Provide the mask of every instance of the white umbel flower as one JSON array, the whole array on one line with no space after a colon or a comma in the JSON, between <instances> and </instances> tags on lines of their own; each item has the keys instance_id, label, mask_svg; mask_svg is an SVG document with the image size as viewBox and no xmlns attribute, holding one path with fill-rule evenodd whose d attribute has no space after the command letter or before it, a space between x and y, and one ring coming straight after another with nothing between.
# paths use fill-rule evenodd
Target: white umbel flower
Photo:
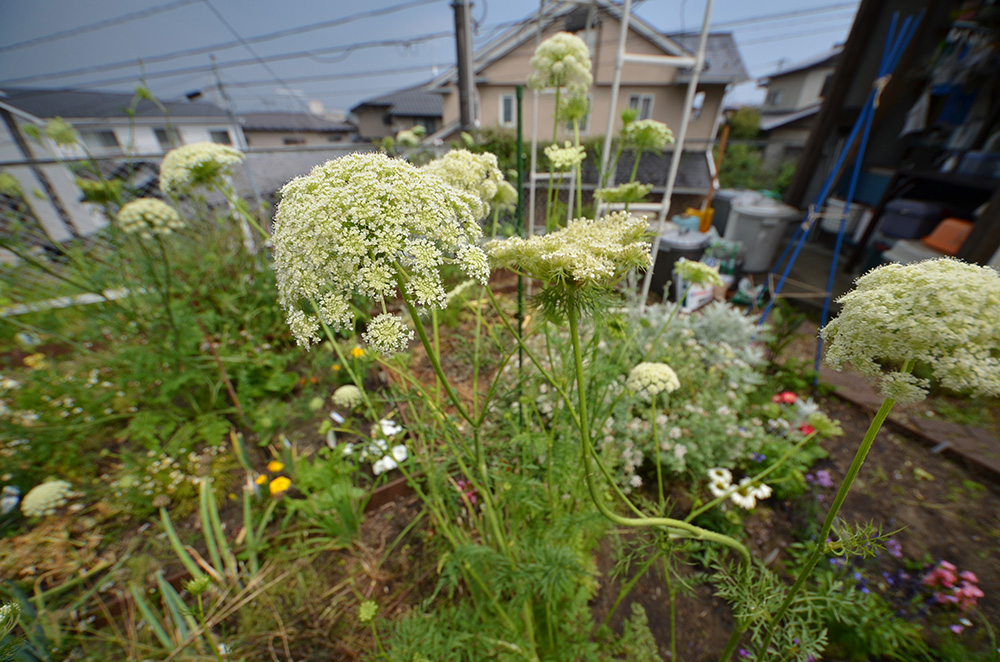
<instances>
[{"instance_id":1,"label":"white umbel flower","mask_svg":"<svg viewBox=\"0 0 1000 662\"><path fill-rule=\"evenodd\" d=\"M539 45L530 61L532 71L527 82L532 89L555 88L568 88L569 93L575 95L584 94L593 82L591 67L590 51L586 44L580 37L568 32L560 32L545 40Z\"/></svg>"},{"instance_id":2,"label":"white umbel flower","mask_svg":"<svg viewBox=\"0 0 1000 662\"><path fill-rule=\"evenodd\" d=\"M244 154L237 149L212 142L199 142L172 149L164 158L160 168L160 188L163 193L173 195L185 194L198 187L209 187L218 183L221 177L230 173L230 165L244 161Z\"/></svg>"},{"instance_id":3,"label":"white umbel flower","mask_svg":"<svg viewBox=\"0 0 1000 662\"><path fill-rule=\"evenodd\" d=\"M346 409L353 409L361 405L363 401L363 392L356 386L351 384L342 386L335 390L331 398L333 403L337 406Z\"/></svg>"},{"instance_id":4,"label":"white umbel flower","mask_svg":"<svg viewBox=\"0 0 1000 662\"><path fill-rule=\"evenodd\" d=\"M674 370L665 363L649 362L643 362L633 368L626 382L626 386L634 392L652 397L660 393L669 393L677 390L680 386L679 380Z\"/></svg>"},{"instance_id":5,"label":"white umbel flower","mask_svg":"<svg viewBox=\"0 0 1000 662\"><path fill-rule=\"evenodd\" d=\"M821 330L822 336L829 344L826 361L837 370L848 362L864 375L881 378L882 393L901 402L912 402L926 397L929 381L909 374L890 372L883 377L883 367L900 366L912 361L930 371L932 379L950 390L983 395L1000 395L1000 296L1000 275L991 268L971 265L949 257L906 265L890 264L871 271L857 280L855 289L838 299L842 307L840 315Z\"/></svg>"},{"instance_id":6,"label":"white umbel flower","mask_svg":"<svg viewBox=\"0 0 1000 662\"><path fill-rule=\"evenodd\" d=\"M14 630L19 620L21 612L21 608L20 604L15 602L0 605L0 641Z\"/></svg>"},{"instance_id":7,"label":"white umbel flower","mask_svg":"<svg viewBox=\"0 0 1000 662\"><path fill-rule=\"evenodd\" d=\"M476 196L483 205L483 218L487 215L492 208L507 204L512 190L516 203L516 192L506 183L498 165L497 157L491 153L473 153L463 149L449 151L443 156L423 166L422 170L436 175L450 185Z\"/></svg>"},{"instance_id":8,"label":"white umbel flower","mask_svg":"<svg viewBox=\"0 0 1000 662\"><path fill-rule=\"evenodd\" d=\"M622 140L626 148L661 151L668 145L674 142L673 134L666 124L652 119L632 121L622 128Z\"/></svg>"},{"instance_id":9,"label":"white umbel flower","mask_svg":"<svg viewBox=\"0 0 1000 662\"><path fill-rule=\"evenodd\" d=\"M335 330L354 327L351 299L357 294L381 301L398 295L400 281L418 305L441 308L445 299L440 272L441 265L455 261L466 274L485 284L488 278L485 255L476 243L482 232L478 222L484 206L478 198L447 184L438 177L402 161L374 153L358 153L317 166L309 175L294 179L283 188L272 235L280 302L286 311L289 325L299 344L307 347L320 339L320 320ZM370 322L365 338L378 352L390 353L404 350L413 334L398 316L385 312Z\"/></svg>"},{"instance_id":10,"label":"white umbel flower","mask_svg":"<svg viewBox=\"0 0 1000 662\"><path fill-rule=\"evenodd\" d=\"M574 146L569 141L565 141L564 147L559 147L556 143L545 147L544 152L550 163L551 169L556 172L569 170L581 164L586 156L585 148L581 146Z\"/></svg>"},{"instance_id":11,"label":"white umbel flower","mask_svg":"<svg viewBox=\"0 0 1000 662\"><path fill-rule=\"evenodd\" d=\"M66 504L72 495L73 487L70 483L62 480L52 480L41 484L31 489L24 497L21 502L21 510L25 517L42 517L54 514L58 508Z\"/></svg>"},{"instance_id":12,"label":"white umbel flower","mask_svg":"<svg viewBox=\"0 0 1000 662\"><path fill-rule=\"evenodd\" d=\"M127 234L138 234L144 238L149 238L155 235L167 235L184 227L185 223L174 208L160 200L151 198L139 198L124 205L119 212L117 218L121 230Z\"/></svg>"}]
</instances>

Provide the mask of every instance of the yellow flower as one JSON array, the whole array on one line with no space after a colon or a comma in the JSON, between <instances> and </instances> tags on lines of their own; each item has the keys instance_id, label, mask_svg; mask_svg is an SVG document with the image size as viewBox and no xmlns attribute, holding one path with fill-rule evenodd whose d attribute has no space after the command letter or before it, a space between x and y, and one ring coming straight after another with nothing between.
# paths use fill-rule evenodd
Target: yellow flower
<instances>
[{"instance_id":1,"label":"yellow flower","mask_svg":"<svg viewBox=\"0 0 1000 662\"><path fill-rule=\"evenodd\" d=\"M335 364L331 365L331 370L334 372L338 372L341 370L341 366L338 364Z\"/></svg>"},{"instance_id":2,"label":"yellow flower","mask_svg":"<svg viewBox=\"0 0 1000 662\"><path fill-rule=\"evenodd\" d=\"M258 475L255 481L257 485L264 485L267 481L267 477L264 475Z\"/></svg>"},{"instance_id":3,"label":"yellow flower","mask_svg":"<svg viewBox=\"0 0 1000 662\"><path fill-rule=\"evenodd\" d=\"M353 358L360 358L364 356L365 352L361 347L355 346L350 353Z\"/></svg>"},{"instance_id":4,"label":"yellow flower","mask_svg":"<svg viewBox=\"0 0 1000 662\"><path fill-rule=\"evenodd\" d=\"M45 355L41 353L36 353L25 357L22 362L31 369L41 369L47 367L47 364L45 360Z\"/></svg>"},{"instance_id":5,"label":"yellow flower","mask_svg":"<svg viewBox=\"0 0 1000 662\"><path fill-rule=\"evenodd\" d=\"M276 460L271 460L267 465L267 470L272 473L276 473L282 471L285 465L281 462Z\"/></svg>"},{"instance_id":6,"label":"yellow flower","mask_svg":"<svg viewBox=\"0 0 1000 662\"><path fill-rule=\"evenodd\" d=\"M291 485L291 480L285 476L280 476L271 481L269 486L269 490L272 495L278 495L288 490Z\"/></svg>"}]
</instances>

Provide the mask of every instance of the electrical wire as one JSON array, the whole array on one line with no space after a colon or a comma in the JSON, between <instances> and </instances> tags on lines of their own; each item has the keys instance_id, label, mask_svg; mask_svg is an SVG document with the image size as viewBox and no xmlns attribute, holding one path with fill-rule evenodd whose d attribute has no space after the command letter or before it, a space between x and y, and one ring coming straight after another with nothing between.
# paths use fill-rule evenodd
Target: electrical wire
<instances>
[{"instance_id":1,"label":"electrical wire","mask_svg":"<svg viewBox=\"0 0 1000 662\"><path fill-rule=\"evenodd\" d=\"M715 30L763 22L767 22L802 16L812 15L826 13L847 8L856 8L859 2L844 2L808 9L777 13L750 17L717 23L713 23L711 27Z\"/></svg>"},{"instance_id":2,"label":"electrical wire","mask_svg":"<svg viewBox=\"0 0 1000 662\"><path fill-rule=\"evenodd\" d=\"M172 2L112 18L46 35L11 44L0 46L0 52L6 52L26 47L33 46L87 33L137 20L176 9L181 7L199 2L201 0L178 0Z\"/></svg>"},{"instance_id":3,"label":"electrical wire","mask_svg":"<svg viewBox=\"0 0 1000 662\"><path fill-rule=\"evenodd\" d=\"M783 35L779 35L747 41L740 41L737 37L737 42L739 46L744 47L766 43L772 43L776 41L786 41L803 37L812 36L838 31L845 31L849 30L853 23L850 23L842 25L829 27L814 31L790 33Z\"/></svg>"},{"instance_id":4,"label":"electrical wire","mask_svg":"<svg viewBox=\"0 0 1000 662\"><path fill-rule=\"evenodd\" d=\"M244 42L254 44L340 25L368 18L376 17L429 4L439 0L413 0L377 10L370 10L308 25L295 27L233 41L223 42L141 58L145 65L224 50L244 45ZM136 58L115 62L6 80L2 84L12 85L30 80L38 81L84 75L134 66ZM187 5L203 0L181 0Z\"/></svg>"}]
</instances>

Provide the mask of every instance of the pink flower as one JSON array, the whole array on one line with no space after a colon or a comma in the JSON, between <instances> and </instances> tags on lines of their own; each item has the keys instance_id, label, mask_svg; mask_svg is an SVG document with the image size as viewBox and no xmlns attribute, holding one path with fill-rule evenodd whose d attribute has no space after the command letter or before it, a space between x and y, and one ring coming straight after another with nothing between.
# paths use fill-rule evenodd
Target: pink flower
<instances>
[{"instance_id":1,"label":"pink flower","mask_svg":"<svg viewBox=\"0 0 1000 662\"><path fill-rule=\"evenodd\" d=\"M960 634L964 629L963 625L955 624L950 626L949 625L949 629L956 634Z\"/></svg>"},{"instance_id":2,"label":"pink flower","mask_svg":"<svg viewBox=\"0 0 1000 662\"><path fill-rule=\"evenodd\" d=\"M969 582L974 583L978 583L978 578L973 572L969 571L964 571L959 574L959 577Z\"/></svg>"},{"instance_id":3,"label":"pink flower","mask_svg":"<svg viewBox=\"0 0 1000 662\"><path fill-rule=\"evenodd\" d=\"M780 404L793 404L797 401L798 397L794 392L789 391L785 391L778 394L772 397L772 402Z\"/></svg>"}]
</instances>

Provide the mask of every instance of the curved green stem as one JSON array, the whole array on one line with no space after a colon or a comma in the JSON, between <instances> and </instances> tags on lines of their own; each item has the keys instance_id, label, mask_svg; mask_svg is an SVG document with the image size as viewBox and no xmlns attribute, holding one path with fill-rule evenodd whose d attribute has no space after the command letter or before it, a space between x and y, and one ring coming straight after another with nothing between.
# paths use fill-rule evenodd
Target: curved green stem
<instances>
[{"instance_id":1,"label":"curved green stem","mask_svg":"<svg viewBox=\"0 0 1000 662\"><path fill-rule=\"evenodd\" d=\"M728 662L736 648L742 635L746 630L748 625L737 620L734 628L720 658L720 662Z\"/></svg>"},{"instance_id":2,"label":"curved green stem","mask_svg":"<svg viewBox=\"0 0 1000 662\"><path fill-rule=\"evenodd\" d=\"M737 551L746 562L750 562L750 553L743 544L729 536L698 527L680 520L664 517L647 517L627 518L611 511L597 492L590 466L590 456L592 445L587 408L587 401L582 354L580 346L577 308L571 297L567 309L571 340L573 347L578 389L578 414L580 422L581 440L581 459L586 483L591 499L602 515L611 521L622 526L643 528L650 527L659 527L681 532L684 537L712 542L729 547Z\"/></svg>"},{"instance_id":3,"label":"curved green stem","mask_svg":"<svg viewBox=\"0 0 1000 662\"><path fill-rule=\"evenodd\" d=\"M766 655L774 634L798 593L812 572L827 547L827 539L840 509L871 447L876 436L895 403L894 399L886 398L871 423L834 500L828 512L822 528L816 539L812 550L791 588L777 611L770 619L770 627L761 645L760 652ZM903 370L907 371L913 366L909 365Z\"/></svg>"}]
</instances>

